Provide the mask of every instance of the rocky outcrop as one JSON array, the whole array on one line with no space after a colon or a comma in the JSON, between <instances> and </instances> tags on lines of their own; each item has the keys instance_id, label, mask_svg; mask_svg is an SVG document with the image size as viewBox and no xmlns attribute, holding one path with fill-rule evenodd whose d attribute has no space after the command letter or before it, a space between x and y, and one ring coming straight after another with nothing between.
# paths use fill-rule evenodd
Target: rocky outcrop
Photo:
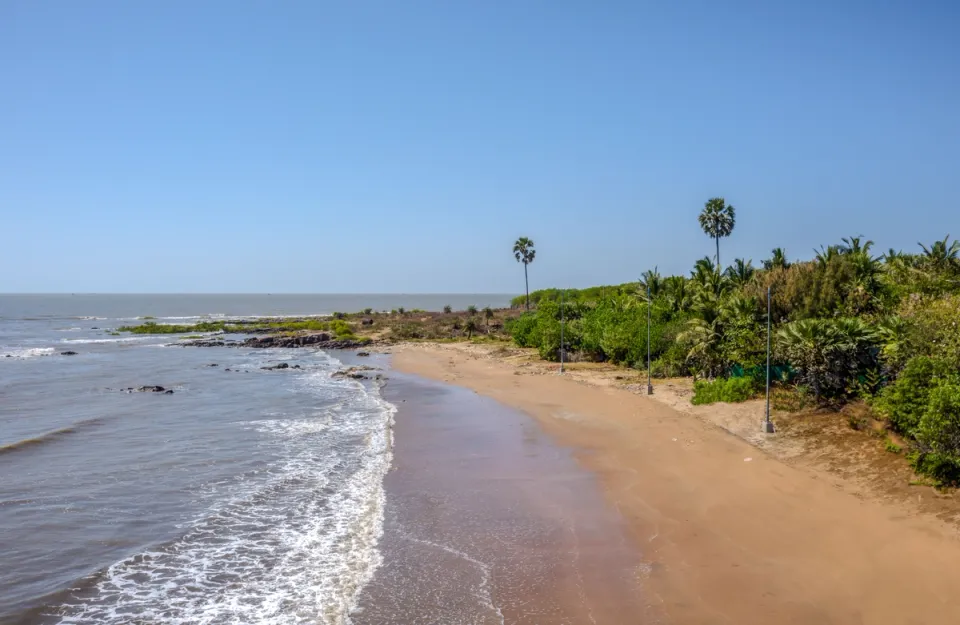
<instances>
[{"instance_id":1,"label":"rocky outcrop","mask_svg":"<svg viewBox=\"0 0 960 625\"><path fill-rule=\"evenodd\" d=\"M315 334L310 334L290 336L278 335L271 335L263 337L253 337L243 341L243 347L264 348L274 348L279 347L292 348L315 345L328 342L332 339L328 333L317 333Z\"/></svg>"},{"instance_id":2,"label":"rocky outcrop","mask_svg":"<svg viewBox=\"0 0 960 625\"><path fill-rule=\"evenodd\" d=\"M199 339L176 343L172 345L195 347L236 347L259 348L292 348L311 347L323 349L354 349L368 345L370 341L362 341L354 339L338 339L333 337L328 333L321 332L317 333L293 335L283 335L275 334L259 337L251 337L241 341L225 341L221 338Z\"/></svg>"},{"instance_id":3,"label":"rocky outcrop","mask_svg":"<svg viewBox=\"0 0 960 625\"><path fill-rule=\"evenodd\" d=\"M301 366L298 364L291 366L287 363L283 362L273 366L269 366L261 367L262 370L273 370L296 369L301 369Z\"/></svg>"},{"instance_id":4,"label":"rocky outcrop","mask_svg":"<svg viewBox=\"0 0 960 625\"><path fill-rule=\"evenodd\" d=\"M361 379L371 379L364 372L377 370L375 368L365 365L359 365L336 371L330 376L336 378L345 377L347 378L360 380ZM377 379L381 378L378 374Z\"/></svg>"},{"instance_id":5,"label":"rocky outcrop","mask_svg":"<svg viewBox=\"0 0 960 625\"><path fill-rule=\"evenodd\" d=\"M60 355L67 356L77 355L77 352L67 350L69 351L66 351L60 352Z\"/></svg>"},{"instance_id":6,"label":"rocky outcrop","mask_svg":"<svg viewBox=\"0 0 960 625\"><path fill-rule=\"evenodd\" d=\"M148 392L164 394L174 394L174 391L170 389L166 389L162 386L156 385L147 385L136 388L127 388L122 390L128 393L139 392L143 393Z\"/></svg>"}]
</instances>

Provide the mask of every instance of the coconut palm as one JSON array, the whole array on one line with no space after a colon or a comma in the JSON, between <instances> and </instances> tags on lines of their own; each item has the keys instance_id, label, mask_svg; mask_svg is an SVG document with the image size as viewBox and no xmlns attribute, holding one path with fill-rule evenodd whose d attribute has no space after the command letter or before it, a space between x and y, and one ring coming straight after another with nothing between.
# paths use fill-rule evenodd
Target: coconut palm
<instances>
[{"instance_id":1,"label":"coconut palm","mask_svg":"<svg viewBox=\"0 0 960 625\"><path fill-rule=\"evenodd\" d=\"M655 298L661 293L663 286L662 279L656 267L652 270L648 270L642 274L641 280L639 282L642 297L646 297L646 293L649 292L651 298Z\"/></svg>"},{"instance_id":2,"label":"coconut palm","mask_svg":"<svg viewBox=\"0 0 960 625\"><path fill-rule=\"evenodd\" d=\"M530 239L526 237L519 237L515 243L513 248L513 252L517 262L522 262L524 266L526 293L525 307L529 311L529 286L527 266L533 262L535 257L536 252L534 248L534 242Z\"/></svg>"},{"instance_id":3,"label":"coconut palm","mask_svg":"<svg viewBox=\"0 0 960 625\"><path fill-rule=\"evenodd\" d=\"M843 253L840 245L832 245L824 248L822 244L819 250L815 249L814 250L817 262L822 266L826 266L833 259Z\"/></svg>"},{"instance_id":4,"label":"coconut palm","mask_svg":"<svg viewBox=\"0 0 960 625\"><path fill-rule=\"evenodd\" d=\"M747 283L751 279L755 272L754 268L751 261L740 258L735 260L734 264L727 268L725 272L726 277L737 287L741 287Z\"/></svg>"},{"instance_id":5,"label":"coconut palm","mask_svg":"<svg viewBox=\"0 0 960 625\"><path fill-rule=\"evenodd\" d=\"M777 268L784 269L788 268L790 264L786 256L785 250L780 247L772 249L772 255L771 259L763 261L764 268L768 270Z\"/></svg>"},{"instance_id":6,"label":"coconut palm","mask_svg":"<svg viewBox=\"0 0 960 625\"><path fill-rule=\"evenodd\" d=\"M849 254L868 253L874 243L872 240L868 240L862 243L862 235L842 238L842 244L836 247L840 254Z\"/></svg>"},{"instance_id":7,"label":"coconut palm","mask_svg":"<svg viewBox=\"0 0 960 625\"><path fill-rule=\"evenodd\" d=\"M719 251L719 238L730 236L735 226L735 210L733 206L726 204L723 197L710 198L705 204L704 208L699 216L699 222L703 231L716 241L716 266L718 270L721 265Z\"/></svg>"},{"instance_id":8,"label":"coconut palm","mask_svg":"<svg viewBox=\"0 0 960 625\"><path fill-rule=\"evenodd\" d=\"M468 339L472 338L472 334L477 331L478 327L476 320L472 317L468 317L465 322L463 326L464 331L467 333L467 337Z\"/></svg>"},{"instance_id":9,"label":"coconut palm","mask_svg":"<svg viewBox=\"0 0 960 625\"><path fill-rule=\"evenodd\" d=\"M692 293L688 286L688 280L682 276L670 276L663 281L666 300L672 311L676 313L686 312L692 304Z\"/></svg>"},{"instance_id":10,"label":"coconut palm","mask_svg":"<svg viewBox=\"0 0 960 625\"><path fill-rule=\"evenodd\" d=\"M936 241L928 248L921 243L918 243L923 250L923 254L927 262L934 267L938 269L944 269L948 267L957 267L960 263L960 241L955 240L952 244L947 245L950 237L949 234L941 241Z\"/></svg>"}]
</instances>

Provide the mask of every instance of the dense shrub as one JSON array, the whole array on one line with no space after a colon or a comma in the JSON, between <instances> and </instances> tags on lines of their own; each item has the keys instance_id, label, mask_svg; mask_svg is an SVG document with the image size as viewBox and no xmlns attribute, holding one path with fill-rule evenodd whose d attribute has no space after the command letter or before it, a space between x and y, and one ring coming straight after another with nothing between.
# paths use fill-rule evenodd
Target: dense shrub
<instances>
[{"instance_id":1,"label":"dense shrub","mask_svg":"<svg viewBox=\"0 0 960 625\"><path fill-rule=\"evenodd\" d=\"M525 313L519 317L506 320L505 325L505 330L519 347L537 347L540 341L536 313Z\"/></svg>"},{"instance_id":2,"label":"dense shrub","mask_svg":"<svg viewBox=\"0 0 960 625\"><path fill-rule=\"evenodd\" d=\"M942 359L919 356L908 361L896 382L886 387L873 406L889 420L894 429L901 433L912 437L916 435L917 429L928 408L931 392L945 381L952 373L950 364Z\"/></svg>"},{"instance_id":3,"label":"dense shrub","mask_svg":"<svg viewBox=\"0 0 960 625\"><path fill-rule=\"evenodd\" d=\"M952 379L944 381L930 391L927 409L921 418L916 429L916 436L920 452L914 456L914 464L918 471L931 476L939 482L947 484L960 484L960 380L955 375Z\"/></svg>"},{"instance_id":4,"label":"dense shrub","mask_svg":"<svg viewBox=\"0 0 960 625\"><path fill-rule=\"evenodd\" d=\"M816 400L843 398L849 394L857 381L858 376L868 370L876 368L879 353L877 332L859 318L842 318L838 319L806 319L786 324L777 334L777 359L794 366L797 381L810 387Z\"/></svg>"},{"instance_id":5,"label":"dense shrub","mask_svg":"<svg viewBox=\"0 0 960 625\"><path fill-rule=\"evenodd\" d=\"M721 379L709 381L705 380L698 380L694 385L694 395L691 403L697 405L724 402L733 403L746 401L755 395L757 388L753 380L747 377Z\"/></svg>"}]
</instances>

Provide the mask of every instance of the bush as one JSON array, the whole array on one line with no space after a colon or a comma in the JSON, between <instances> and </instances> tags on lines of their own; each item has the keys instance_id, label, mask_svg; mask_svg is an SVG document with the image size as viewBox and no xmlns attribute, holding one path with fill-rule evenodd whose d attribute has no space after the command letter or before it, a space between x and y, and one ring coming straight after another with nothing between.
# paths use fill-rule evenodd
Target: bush
<instances>
[{"instance_id":1,"label":"bush","mask_svg":"<svg viewBox=\"0 0 960 625\"><path fill-rule=\"evenodd\" d=\"M525 313L519 317L512 319L508 319L505 324L505 330L513 339L516 345L520 347L538 347L540 339L536 315L533 313Z\"/></svg>"},{"instance_id":2,"label":"bush","mask_svg":"<svg viewBox=\"0 0 960 625\"><path fill-rule=\"evenodd\" d=\"M931 392L950 376L951 368L948 362L942 359L919 356L909 360L895 383L885 388L874 404L877 411L887 418L896 431L912 437L916 436L916 430L928 408Z\"/></svg>"},{"instance_id":3,"label":"bush","mask_svg":"<svg viewBox=\"0 0 960 625\"><path fill-rule=\"evenodd\" d=\"M330 323L330 328L337 338L345 339L354 338L353 330L349 323L339 319L336 319Z\"/></svg>"},{"instance_id":4,"label":"bush","mask_svg":"<svg viewBox=\"0 0 960 625\"><path fill-rule=\"evenodd\" d=\"M471 305L467 306L466 311L469 315L476 315L478 311L477 307L474 305Z\"/></svg>"},{"instance_id":5,"label":"bush","mask_svg":"<svg viewBox=\"0 0 960 625\"><path fill-rule=\"evenodd\" d=\"M945 484L960 484L960 379L955 377L951 380L944 382L930 391L927 409L921 418L916 431L916 437L920 447L920 453L915 456L915 466L917 470Z\"/></svg>"},{"instance_id":6,"label":"bush","mask_svg":"<svg viewBox=\"0 0 960 625\"><path fill-rule=\"evenodd\" d=\"M755 395L757 389L753 380L746 377L737 378L717 379L712 381L700 380L694 384L694 396L691 402L695 405L709 404L719 402L735 403L746 401Z\"/></svg>"},{"instance_id":7,"label":"bush","mask_svg":"<svg viewBox=\"0 0 960 625\"><path fill-rule=\"evenodd\" d=\"M778 360L789 363L796 371L798 381L809 386L817 400L846 397L860 374L877 366L879 351L877 345L879 338L874 330L859 318L839 318L835 319L806 319L786 324L777 334L777 352Z\"/></svg>"},{"instance_id":8,"label":"bush","mask_svg":"<svg viewBox=\"0 0 960 625\"><path fill-rule=\"evenodd\" d=\"M445 305L443 308L443 313L448 314L450 314L452 311L452 307L449 305Z\"/></svg>"}]
</instances>

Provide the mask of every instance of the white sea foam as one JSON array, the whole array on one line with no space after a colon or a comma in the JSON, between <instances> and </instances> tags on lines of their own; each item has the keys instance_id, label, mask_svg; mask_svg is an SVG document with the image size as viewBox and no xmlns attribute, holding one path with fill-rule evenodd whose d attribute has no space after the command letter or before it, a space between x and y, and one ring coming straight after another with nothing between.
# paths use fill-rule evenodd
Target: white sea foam
<instances>
[{"instance_id":1,"label":"white sea foam","mask_svg":"<svg viewBox=\"0 0 960 625\"><path fill-rule=\"evenodd\" d=\"M24 348L4 349L0 348L0 354L4 357L9 356L13 358L25 359L53 355L56 350L51 347L46 347L42 348Z\"/></svg>"},{"instance_id":2,"label":"white sea foam","mask_svg":"<svg viewBox=\"0 0 960 625\"><path fill-rule=\"evenodd\" d=\"M65 338L60 340L61 343L78 344L98 344L117 343L140 342L153 340L157 340L157 336L138 336L134 337L113 338L105 339L69 339Z\"/></svg>"},{"instance_id":3,"label":"white sea foam","mask_svg":"<svg viewBox=\"0 0 960 625\"><path fill-rule=\"evenodd\" d=\"M359 594L382 560L376 546L383 530L384 489L383 480L391 462L393 406L355 381L330 378L338 360L322 355L323 370L306 372L294 380L298 389L318 397L317 414L291 416L272 409L259 420L237 423L241 427L253 428L263 436L263 445L272 446L278 459L254 479L237 481L230 493L189 526L179 539L113 564L96 583L92 594L65 604L61 616L63 624L119 624L131 621L184 625L188 623L272 625L295 623L348 623Z\"/></svg>"}]
</instances>

